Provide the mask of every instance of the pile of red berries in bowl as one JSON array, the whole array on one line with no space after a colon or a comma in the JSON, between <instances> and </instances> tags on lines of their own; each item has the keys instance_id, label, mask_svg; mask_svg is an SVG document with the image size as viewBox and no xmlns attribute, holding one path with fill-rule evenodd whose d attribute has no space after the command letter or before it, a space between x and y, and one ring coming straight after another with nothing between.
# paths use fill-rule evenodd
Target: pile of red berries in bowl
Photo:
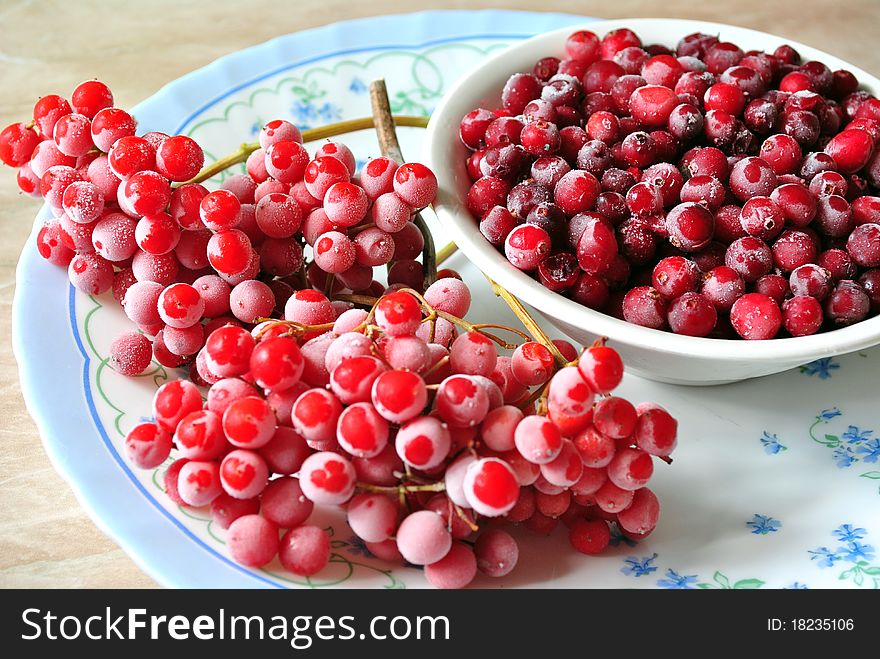
<instances>
[{"instance_id":1,"label":"pile of red berries in bowl","mask_svg":"<svg viewBox=\"0 0 880 659\"><path fill-rule=\"evenodd\" d=\"M859 84L876 80L843 67L834 68L766 35L727 26L687 33L688 21L649 20L605 22L576 31L555 32L521 44L474 72L441 102L426 153L441 177L440 216L453 230L461 247L480 267L565 329L611 335L643 349L657 344L680 356L709 356L716 349L749 360L749 347L733 349L634 332L611 319L687 337L760 340L804 337L858 324L880 312L880 102ZM787 347L792 360L777 370L810 360L810 348L834 349L834 338ZM850 331L844 350L880 342L876 320L870 329ZM642 354L639 367L651 374L650 359ZM438 146L440 140L460 142L458 147ZM490 245L508 264L488 254Z\"/></svg>"}]
</instances>

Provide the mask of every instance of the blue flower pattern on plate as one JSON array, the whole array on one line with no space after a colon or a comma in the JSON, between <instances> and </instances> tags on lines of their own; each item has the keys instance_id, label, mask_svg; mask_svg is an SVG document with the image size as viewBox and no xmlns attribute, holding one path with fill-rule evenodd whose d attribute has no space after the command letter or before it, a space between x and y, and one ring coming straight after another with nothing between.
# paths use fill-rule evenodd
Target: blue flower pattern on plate
<instances>
[{"instance_id":1,"label":"blue flower pattern on plate","mask_svg":"<svg viewBox=\"0 0 880 659\"><path fill-rule=\"evenodd\" d=\"M841 436L846 442L851 444L864 442L870 440L873 433L873 430L860 430L857 426L849 425L846 431Z\"/></svg>"},{"instance_id":2,"label":"blue flower pattern on plate","mask_svg":"<svg viewBox=\"0 0 880 659\"><path fill-rule=\"evenodd\" d=\"M665 573L666 578L657 580L657 585L666 589L693 589L698 580L698 575L682 575L670 568Z\"/></svg>"},{"instance_id":3,"label":"blue flower pattern on plate","mask_svg":"<svg viewBox=\"0 0 880 659\"><path fill-rule=\"evenodd\" d=\"M808 589L807 585L797 581L794 582L784 587L782 588L784 589Z\"/></svg>"},{"instance_id":4,"label":"blue flower pattern on plate","mask_svg":"<svg viewBox=\"0 0 880 659\"><path fill-rule=\"evenodd\" d=\"M640 558L632 555L624 560L625 566L620 570L624 574L639 577L644 576L656 571L658 568L652 564L657 558L659 554L655 553L653 555Z\"/></svg>"},{"instance_id":5,"label":"blue flower pattern on plate","mask_svg":"<svg viewBox=\"0 0 880 659\"><path fill-rule=\"evenodd\" d=\"M852 524L843 524L834 531L833 530L832 535L842 542L849 542L862 539L866 536L867 530L861 527L854 528Z\"/></svg>"},{"instance_id":6,"label":"blue flower pattern on plate","mask_svg":"<svg viewBox=\"0 0 880 659\"><path fill-rule=\"evenodd\" d=\"M788 450L787 446L780 443L776 433L770 434L765 430L760 440L761 443L766 453L772 455Z\"/></svg>"},{"instance_id":7,"label":"blue flower pattern on plate","mask_svg":"<svg viewBox=\"0 0 880 659\"><path fill-rule=\"evenodd\" d=\"M840 365L831 358L821 358L800 367L800 372L810 376L816 375L822 380L831 378L831 371L839 369Z\"/></svg>"},{"instance_id":8,"label":"blue flower pattern on plate","mask_svg":"<svg viewBox=\"0 0 880 659\"><path fill-rule=\"evenodd\" d=\"M864 462L869 463L876 463L880 457L880 438L874 439L857 448L856 452L865 456L860 459Z\"/></svg>"},{"instance_id":9,"label":"blue flower pattern on plate","mask_svg":"<svg viewBox=\"0 0 880 659\"><path fill-rule=\"evenodd\" d=\"M819 415L820 418L825 421L828 421L838 416L842 416L842 412L836 407L833 408L822 410Z\"/></svg>"},{"instance_id":10,"label":"blue flower pattern on plate","mask_svg":"<svg viewBox=\"0 0 880 659\"><path fill-rule=\"evenodd\" d=\"M840 556L836 553L823 546L808 552L811 556L811 560L815 560L821 568L832 567L834 563L840 560Z\"/></svg>"},{"instance_id":11,"label":"blue flower pattern on plate","mask_svg":"<svg viewBox=\"0 0 880 659\"><path fill-rule=\"evenodd\" d=\"M349 86L349 91L356 94L364 94L367 90L367 86L359 77L354 77L351 82Z\"/></svg>"},{"instance_id":12,"label":"blue flower pattern on plate","mask_svg":"<svg viewBox=\"0 0 880 659\"><path fill-rule=\"evenodd\" d=\"M854 462L858 461L858 459L850 448L841 446L834 450L832 457L839 468L846 468L851 466Z\"/></svg>"},{"instance_id":13,"label":"blue flower pattern on plate","mask_svg":"<svg viewBox=\"0 0 880 659\"><path fill-rule=\"evenodd\" d=\"M759 514L755 514L751 520L746 522L746 526L750 527L753 534L762 535L767 535L778 531L782 526L781 522L769 516Z\"/></svg>"},{"instance_id":14,"label":"blue flower pattern on plate","mask_svg":"<svg viewBox=\"0 0 880 659\"><path fill-rule=\"evenodd\" d=\"M860 560L871 561L875 555L875 550L872 544L863 544L857 541L848 542L847 547L841 548L843 559L854 563Z\"/></svg>"}]
</instances>

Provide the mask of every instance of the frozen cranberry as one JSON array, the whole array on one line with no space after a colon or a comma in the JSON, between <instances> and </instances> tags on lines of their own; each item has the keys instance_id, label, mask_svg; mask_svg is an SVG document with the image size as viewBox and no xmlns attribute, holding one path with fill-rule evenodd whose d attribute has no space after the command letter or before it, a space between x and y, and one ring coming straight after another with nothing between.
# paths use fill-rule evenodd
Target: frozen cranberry
<instances>
[{"instance_id":1,"label":"frozen cranberry","mask_svg":"<svg viewBox=\"0 0 880 659\"><path fill-rule=\"evenodd\" d=\"M748 103L743 113L743 120L745 124L749 129L758 134L767 134L771 132L776 124L778 117L778 111L775 105L770 101L766 99L754 99Z\"/></svg>"},{"instance_id":2,"label":"frozen cranberry","mask_svg":"<svg viewBox=\"0 0 880 659\"><path fill-rule=\"evenodd\" d=\"M738 273L728 266L718 266L707 273L700 290L703 296L713 304L717 310L725 312L729 311L735 301L745 293L746 284Z\"/></svg>"},{"instance_id":3,"label":"frozen cranberry","mask_svg":"<svg viewBox=\"0 0 880 659\"><path fill-rule=\"evenodd\" d=\"M724 201L726 190L722 182L715 178L710 176L702 175L690 177L684 184L680 192L680 200L683 202L692 202L702 204L711 211L716 211L721 207Z\"/></svg>"},{"instance_id":4,"label":"frozen cranberry","mask_svg":"<svg viewBox=\"0 0 880 659\"><path fill-rule=\"evenodd\" d=\"M601 274L609 268L618 251L618 246L613 229L603 220L591 216L586 223L577 245L577 258L581 269L592 274Z\"/></svg>"},{"instance_id":5,"label":"frozen cranberry","mask_svg":"<svg viewBox=\"0 0 880 659\"><path fill-rule=\"evenodd\" d=\"M836 171L823 171L816 174L811 180L809 185L809 189L811 193L818 197L833 195L845 197L848 191L848 184L846 178Z\"/></svg>"},{"instance_id":6,"label":"frozen cranberry","mask_svg":"<svg viewBox=\"0 0 880 659\"><path fill-rule=\"evenodd\" d=\"M870 304L870 313L876 313L880 312L880 269L872 269L864 272L859 279L858 282L869 298Z\"/></svg>"},{"instance_id":7,"label":"frozen cranberry","mask_svg":"<svg viewBox=\"0 0 880 659\"><path fill-rule=\"evenodd\" d=\"M488 126L498 117L495 113L489 110L478 108L468 113L462 120L460 126L460 137L463 143L474 151L484 145L484 139Z\"/></svg>"},{"instance_id":8,"label":"frozen cranberry","mask_svg":"<svg viewBox=\"0 0 880 659\"><path fill-rule=\"evenodd\" d=\"M553 57L545 57L536 62L533 68L533 73L540 81L545 82L551 77L557 73L560 63L559 58Z\"/></svg>"},{"instance_id":9,"label":"frozen cranberry","mask_svg":"<svg viewBox=\"0 0 880 659\"><path fill-rule=\"evenodd\" d=\"M771 193L770 198L780 209L787 223L797 228L804 228L815 218L817 205L815 198L803 185L795 183L788 183L778 187Z\"/></svg>"},{"instance_id":10,"label":"frozen cranberry","mask_svg":"<svg viewBox=\"0 0 880 659\"><path fill-rule=\"evenodd\" d=\"M561 178L554 189L554 199L557 205L568 215L573 215L590 210L593 206L600 191L600 185L595 176L585 171L570 171Z\"/></svg>"},{"instance_id":11,"label":"frozen cranberry","mask_svg":"<svg viewBox=\"0 0 880 659\"><path fill-rule=\"evenodd\" d=\"M667 322L667 303L657 290L649 286L640 286L632 289L626 294L623 300L623 316L628 322L656 329L663 329Z\"/></svg>"},{"instance_id":12,"label":"frozen cranberry","mask_svg":"<svg viewBox=\"0 0 880 659\"><path fill-rule=\"evenodd\" d=\"M475 182L471 187L467 196L467 205L472 214L479 218L483 217L494 207L498 205L506 205L505 201L510 189L509 183L499 178L493 177L483 177Z\"/></svg>"},{"instance_id":13,"label":"frozen cranberry","mask_svg":"<svg viewBox=\"0 0 880 659\"><path fill-rule=\"evenodd\" d=\"M730 68L737 65L744 56L743 52L739 47L732 43L728 42L718 42L708 48L703 59L707 66L710 72L717 75Z\"/></svg>"},{"instance_id":14,"label":"frozen cranberry","mask_svg":"<svg viewBox=\"0 0 880 659\"><path fill-rule=\"evenodd\" d=\"M842 249L828 249L818 255L815 263L822 268L828 271L832 279L835 284L844 279L855 279L857 272L857 267L847 252Z\"/></svg>"},{"instance_id":15,"label":"frozen cranberry","mask_svg":"<svg viewBox=\"0 0 880 659\"><path fill-rule=\"evenodd\" d=\"M534 270L546 258L549 253L551 242L550 236L543 228L530 224L523 224L512 230L505 240L505 254L512 265L522 270Z\"/></svg>"},{"instance_id":16,"label":"frozen cranberry","mask_svg":"<svg viewBox=\"0 0 880 659\"><path fill-rule=\"evenodd\" d=\"M595 205L595 210L606 218L613 224L618 225L628 214L628 210L625 197L617 192L603 192L597 198Z\"/></svg>"},{"instance_id":17,"label":"frozen cranberry","mask_svg":"<svg viewBox=\"0 0 880 659\"><path fill-rule=\"evenodd\" d=\"M642 168L647 166L654 162L657 158L657 148L655 142L649 134L643 131L636 131L626 136L621 145L621 155L629 165Z\"/></svg>"},{"instance_id":18,"label":"frozen cranberry","mask_svg":"<svg viewBox=\"0 0 880 659\"><path fill-rule=\"evenodd\" d=\"M880 197L876 196L869 196L865 195L857 198L850 203L854 221L857 226L863 224L871 223L880 224Z\"/></svg>"},{"instance_id":19,"label":"frozen cranberry","mask_svg":"<svg viewBox=\"0 0 880 659\"><path fill-rule=\"evenodd\" d=\"M536 183L552 189L565 174L571 170L571 166L567 163L565 159L558 156L545 156L539 158L532 163L531 168L531 174Z\"/></svg>"},{"instance_id":20,"label":"frozen cranberry","mask_svg":"<svg viewBox=\"0 0 880 659\"><path fill-rule=\"evenodd\" d=\"M632 214L636 216L647 216L659 214L663 209L663 198L658 187L648 182L643 181L632 186L626 194L626 201L627 207Z\"/></svg>"},{"instance_id":21,"label":"frozen cranberry","mask_svg":"<svg viewBox=\"0 0 880 659\"><path fill-rule=\"evenodd\" d=\"M675 333L691 336L704 337L708 335L715 326L717 319L716 308L709 299L699 293L688 292L674 300L670 305L668 311L668 322L671 330Z\"/></svg>"},{"instance_id":22,"label":"frozen cranberry","mask_svg":"<svg viewBox=\"0 0 880 659\"><path fill-rule=\"evenodd\" d=\"M781 126L782 132L794 138L803 147L807 147L812 145L818 140L820 132L820 125L819 120L815 114L806 110L785 111L781 117Z\"/></svg>"},{"instance_id":23,"label":"frozen cranberry","mask_svg":"<svg viewBox=\"0 0 880 659\"><path fill-rule=\"evenodd\" d=\"M780 275L771 273L763 276L754 283L752 292L763 294L772 299L780 305L790 292L789 282L786 278Z\"/></svg>"},{"instance_id":24,"label":"frozen cranberry","mask_svg":"<svg viewBox=\"0 0 880 659\"><path fill-rule=\"evenodd\" d=\"M670 210L666 217L665 226L669 233L669 240L676 247L686 252L698 251L710 242L714 232L714 217L705 207L694 203L682 203Z\"/></svg>"},{"instance_id":25,"label":"frozen cranberry","mask_svg":"<svg viewBox=\"0 0 880 659\"><path fill-rule=\"evenodd\" d=\"M741 211L740 220L747 234L760 238L765 241L769 241L776 237L782 230L784 223L784 216L779 206L766 196L755 196L746 201Z\"/></svg>"},{"instance_id":26,"label":"frozen cranberry","mask_svg":"<svg viewBox=\"0 0 880 659\"><path fill-rule=\"evenodd\" d=\"M632 265L644 265L654 258L658 245L658 236L644 224L634 220L629 220L622 223L617 230L618 235L617 239L620 252Z\"/></svg>"},{"instance_id":27,"label":"frozen cranberry","mask_svg":"<svg viewBox=\"0 0 880 659\"><path fill-rule=\"evenodd\" d=\"M704 119L704 135L709 142L719 148L728 150L733 146L737 131L737 121L734 116L722 110L714 109L706 112Z\"/></svg>"},{"instance_id":28,"label":"frozen cranberry","mask_svg":"<svg viewBox=\"0 0 880 659\"><path fill-rule=\"evenodd\" d=\"M581 271L576 257L571 252L559 252L546 258L538 267L538 279L547 288L556 292L562 292L572 287L578 280Z\"/></svg>"},{"instance_id":29,"label":"frozen cranberry","mask_svg":"<svg viewBox=\"0 0 880 659\"><path fill-rule=\"evenodd\" d=\"M696 291L701 278L701 273L694 262L681 256L672 256L660 260L654 268L652 274L652 283L655 289L666 298L673 299L680 297L686 293Z\"/></svg>"},{"instance_id":30,"label":"frozen cranberry","mask_svg":"<svg viewBox=\"0 0 880 659\"><path fill-rule=\"evenodd\" d=\"M799 174L806 182L811 182L814 177L821 172L826 171L836 171L837 165L833 158L824 152L811 152L806 155L802 162Z\"/></svg>"},{"instance_id":31,"label":"frozen cranberry","mask_svg":"<svg viewBox=\"0 0 880 659\"><path fill-rule=\"evenodd\" d=\"M820 196L817 202L817 212L813 224L816 229L824 235L834 238L839 238L848 235L855 226L850 205L843 196L835 195Z\"/></svg>"},{"instance_id":32,"label":"frozen cranberry","mask_svg":"<svg viewBox=\"0 0 880 659\"><path fill-rule=\"evenodd\" d=\"M692 154L683 168L692 176L711 176L723 182L727 182L729 175L729 166L726 157L723 152L716 148L712 147L705 147L697 150Z\"/></svg>"},{"instance_id":33,"label":"frozen cranberry","mask_svg":"<svg viewBox=\"0 0 880 659\"><path fill-rule=\"evenodd\" d=\"M751 236L735 239L729 246L725 256L725 264L734 270L748 283L754 282L771 270L773 266L773 257L770 248L760 239Z\"/></svg>"},{"instance_id":34,"label":"frozen cranberry","mask_svg":"<svg viewBox=\"0 0 880 659\"><path fill-rule=\"evenodd\" d=\"M480 230L484 237L492 244L496 246L502 246L507 236L518 223L508 209L502 206L494 206L480 222Z\"/></svg>"},{"instance_id":35,"label":"frozen cranberry","mask_svg":"<svg viewBox=\"0 0 880 659\"><path fill-rule=\"evenodd\" d=\"M857 226L847 238L846 249L852 260L860 266L867 268L874 268L880 266L880 224L869 223Z\"/></svg>"},{"instance_id":36,"label":"frozen cranberry","mask_svg":"<svg viewBox=\"0 0 880 659\"><path fill-rule=\"evenodd\" d=\"M611 165L611 155L608 146L598 140L590 140L583 145L579 151L576 158L576 163L578 168L591 173L596 176L601 176L606 169Z\"/></svg>"},{"instance_id":37,"label":"frozen cranberry","mask_svg":"<svg viewBox=\"0 0 880 659\"><path fill-rule=\"evenodd\" d=\"M875 148L874 141L868 133L860 130L846 130L832 137L823 150L834 159L841 173L853 173L859 170L867 164Z\"/></svg>"},{"instance_id":38,"label":"frozen cranberry","mask_svg":"<svg viewBox=\"0 0 880 659\"><path fill-rule=\"evenodd\" d=\"M521 114L526 104L533 99L540 96L542 85L535 75L524 73L519 73L511 76L506 83L502 91L502 103L505 109L513 115Z\"/></svg>"},{"instance_id":39,"label":"frozen cranberry","mask_svg":"<svg viewBox=\"0 0 880 659\"><path fill-rule=\"evenodd\" d=\"M561 139L559 134L559 130L555 124L540 120L539 121L529 122L522 130L520 137L520 141L524 149L531 154L540 156L545 155L551 155L555 153L559 150L561 143Z\"/></svg>"},{"instance_id":40,"label":"frozen cranberry","mask_svg":"<svg viewBox=\"0 0 880 659\"><path fill-rule=\"evenodd\" d=\"M867 294L858 283L850 280L842 280L837 286L825 302L825 315L832 323L838 326L848 326L866 318L870 310L870 299Z\"/></svg>"},{"instance_id":41,"label":"frozen cranberry","mask_svg":"<svg viewBox=\"0 0 880 659\"><path fill-rule=\"evenodd\" d=\"M516 178L519 174L524 164L525 160L522 148L517 145L507 144L502 146L492 147L486 149L480 162L480 171L483 176L490 177L495 177L508 180Z\"/></svg>"},{"instance_id":42,"label":"frozen cranberry","mask_svg":"<svg viewBox=\"0 0 880 659\"><path fill-rule=\"evenodd\" d=\"M782 324L782 315L779 307L776 302L767 296L757 293L747 293L738 299L732 307L730 317L734 330L743 338L749 340L763 340L775 338Z\"/></svg>"},{"instance_id":43,"label":"frozen cranberry","mask_svg":"<svg viewBox=\"0 0 880 659\"><path fill-rule=\"evenodd\" d=\"M680 140L692 140L699 136L703 131L703 116L699 109L693 105L688 103L682 103L673 108L667 121L667 130L675 137Z\"/></svg>"},{"instance_id":44,"label":"frozen cranberry","mask_svg":"<svg viewBox=\"0 0 880 659\"><path fill-rule=\"evenodd\" d=\"M568 162L574 162L581 148L589 141L589 137L585 130L579 126L575 125L568 125L560 130L560 143L559 154Z\"/></svg>"},{"instance_id":45,"label":"frozen cranberry","mask_svg":"<svg viewBox=\"0 0 880 659\"><path fill-rule=\"evenodd\" d=\"M795 269L791 274L789 280L791 290L794 295L804 295L814 297L820 301L826 299L832 288L832 280L829 272L814 264L805 264Z\"/></svg>"},{"instance_id":46,"label":"frozen cranberry","mask_svg":"<svg viewBox=\"0 0 880 659\"><path fill-rule=\"evenodd\" d=\"M771 166L761 158L753 157L747 157L735 164L731 169L729 183L731 191L739 200L744 201L756 196L767 196L777 187L777 177Z\"/></svg>"},{"instance_id":47,"label":"frozen cranberry","mask_svg":"<svg viewBox=\"0 0 880 659\"><path fill-rule=\"evenodd\" d=\"M821 303L813 297L805 296L796 296L782 303L782 315L784 328L793 336L805 336L814 334L820 329L823 322L824 316Z\"/></svg>"},{"instance_id":48,"label":"frozen cranberry","mask_svg":"<svg viewBox=\"0 0 880 659\"><path fill-rule=\"evenodd\" d=\"M496 119L489 124L486 130L485 137L485 143L487 147L502 146L508 144L518 144L523 125L522 121L516 118L503 116Z\"/></svg>"},{"instance_id":49,"label":"frozen cranberry","mask_svg":"<svg viewBox=\"0 0 880 659\"><path fill-rule=\"evenodd\" d=\"M581 272L570 294L572 298L579 303L589 308L596 309L603 309L609 298L609 289L604 279L586 272Z\"/></svg>"},{"instance_id":50,"label":"frozen cranberry","mask_svg":"<svg viewBox=\"0 0 880 659\"><path fill-rule=\"evenodd\" d=\"M794 230L784 230L772 245L772 249L775 266L786 272L789 272L802 265L815 262L818 250L812 238L805 232Z\"/></svg>"},{"instance_id":51,"label":"frozen cranberry","mask_svg":"<svg viewBox=\"0 0 880 659\"><path fill-rule=\"evenodd\" d=\"M553 201L553 197L551 191L545 186L539 184L532 180L525 180L512 187L507 197L507 208L517 218L525 219L529 213L537 204Z\"/></svg>"},{"instance_id":52,"label":"frozen cranberry","mask_svg":"<svg viewBox=\"0 0 880 659\"><path fill-rule=\"evenodd\" d=\"M676 49L676 53L679 57L688 56L702 59L705 55L708 49L719 41L717 36L700 33L694 33L681 38L678 43Z\"/></svg>"},{"instance_id":53,"label":"frozen cranberry","mask_svg":"<svg viewBox=\"0 0 880 659\"><path fill-rule=\"evenodd\" d=\"M742 226L740 219L741 207L734 205L725 205L718 209L714 214L715 222L715 234L714 238L724 244L728 245L737 239L747 235Z\"/></svg>"}]
</instances>

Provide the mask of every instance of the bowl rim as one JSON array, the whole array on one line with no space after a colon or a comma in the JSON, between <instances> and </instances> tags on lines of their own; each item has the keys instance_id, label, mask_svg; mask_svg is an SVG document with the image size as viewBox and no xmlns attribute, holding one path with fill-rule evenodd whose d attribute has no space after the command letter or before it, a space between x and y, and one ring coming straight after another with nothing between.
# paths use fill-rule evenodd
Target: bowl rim
<instances>
[{"instance_id":1,"label":"bowl rim","mask_svg":"<svg viewBox=\"0 0 880 659\"><path fill-rule=\"evenodd\" d=\"M768 46L786 43L798 50L804 60L817 59L832 68L846 68L859 79L860 87L876 93L880 92L880 80L862 69L826 52L799 42L761 31L720 23L686 19L662 18L624 18L575 24L531 37L491 56L449 88L435 107L424 138L422 156L438 177L438 195L433 207L442 225L449 229L457 246L484 274L545 315L582 328L591 333L611 337L614 341L675 355L738 360L766 359L808 362L816 358L851 352L880 343L880 315L846 327L802 337L787 337L753 341L687 336L636 325L590 308L548 289L524 272L516 269L476 229L473 217L463 203L455 175L464 171L464 157L450 163L451 153L444 157L444 145L451 137L463 156L465 147L449 133L452 126L457 128L461 117L456 109L460 98L473 98L485 92L485 84L480 82L483 72L503 61L510 74L524 69L515 62L540 45L546 55L560 50L565 38L573 32L584 29L602 35L611 30L626 27L639 31L639 27L674 29L680 38L693 32L716 34L735 41L738 34L767 41ZM467 92L471 87L479 92Z\"/></svg>"}]
</instances>

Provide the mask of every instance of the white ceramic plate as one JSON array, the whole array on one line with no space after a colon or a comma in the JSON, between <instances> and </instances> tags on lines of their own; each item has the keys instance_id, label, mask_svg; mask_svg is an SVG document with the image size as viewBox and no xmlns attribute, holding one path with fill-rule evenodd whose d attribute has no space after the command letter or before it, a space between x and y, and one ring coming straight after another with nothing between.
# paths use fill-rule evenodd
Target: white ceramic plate
<instances>
[{"instance_id":1,"label":"white ceramic plate","mask_svg":"<svg viewBox=\"0 0 880 659\"><path fill-rule=\"evenodd\" d=\"M529 70L540 57L563 54L565 40L573 28L565 27L515 45L502 54L490 59L461 79L437 107L425 138L424 159L437 172L440 189L435 210L463 252L485 272L526 302L538 308L550 322L576 340L588 344L598 336L614 336L624 357L635 371L649 378L680 384L715 384L775 373L818 359L847 353L880 344L880 316L849 327L811 336L763 341L737 341L683 336L641 327L588 308L550 290L514 267L475 228L475 220L462 202L471 184L465 168L466 149L457 138L461 117L476 107L498 107L502 87L512 72ZM703 21L646 18L603 21L586 26L600 36L614 29L630 26L647 44L659 43L673 48L681 37L694 31L717 35L723 40L732 41L744 49L773 50L780 44L791 43L805 60L816 59L833 68L849 68L869 92L880 93L880 79L812 47L753 30Z\"/></svg>"},{"instance_id":2,"label":"white ceramic plate","mask_svg":"<svg viewBox=\"0 0 880 659\"><path fill-rule=\"evenodd\" d=\"M659 529L638 547L619 540L603 557L585 558L569 548L562 529L547 539L523 534L521 566L503 581L478 578L479 587L786 587L791 585L873 587L880 583L880 564L873 548L880 540L878 511L880 475L875 375L880 352L871 351L746 384L699 390L662 385L627 376L621 391L635 400L658 400L681 420L681 441L673 466L658 465L654 486L664 506ZM32 239L25 248L18 266L13 331L24 396L52 460L96 523L162 585L188 587L423 587L426 582L418 569L387 566L366 554L337 513L328 512L317 521L332 529L334 553L330 567L312 579L294 577L275 564L259 571L236 566L226 555L223 532L214 528L204 510L186 510L170 504L161 491L161 470L133 471L119 453L125 431L149 413L156 386L178 374L158 367L138 379L119 378L106 364L109 342L128 322L109 296L94 298L77 293L67 283L65 273L39 258ZM436 12L350 22L285 37L225 58L168 86L134 110L144 129L193 134L215 156L231 151L269 119L281 115L308 126L368 114L365 86L373 77L386 76L397 112L428 113L453 81L495 50L527 35L585 21L583 17L505 12ZM473 319L516 324L515 318L492 296L477 269L457 254L448 265L461 271L475 293ZM377 146L369 133L348 138L360 159L376 153ZM404 153L418 154L420 131L402 131ZM449 238L435 225L438 245Z\"/></svg>"}]
</instances>

